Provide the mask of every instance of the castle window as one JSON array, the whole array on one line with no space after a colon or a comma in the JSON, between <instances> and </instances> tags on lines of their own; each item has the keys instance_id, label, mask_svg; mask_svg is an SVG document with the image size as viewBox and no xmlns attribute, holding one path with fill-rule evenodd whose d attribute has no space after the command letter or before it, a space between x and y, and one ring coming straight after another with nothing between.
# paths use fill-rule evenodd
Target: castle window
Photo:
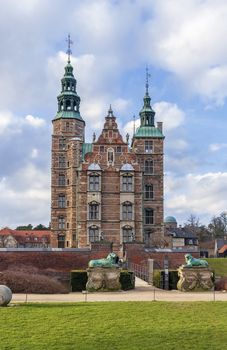
<instances>
[{"instance_id":1,"label":"castle window","mask_svg":"<svg viewBox=\"0 0 227 350\"><path fill-rule=\"evenodd\" d=\"M63 235L58 235L58 248L64 248L65 246L65 236Z\"/></svg>"},{"instance_id":2,"label":"castle window","mask_svg":"<svg viewBox=\"0 0 227 350\"><path fill-rule=\"evenodd\" d=\"M61 208L65 208L66 206L66 196L64 194L60 194L58 197L58 207Z\"/></svg>"},{"instance_id":3,"label":"castle window","mask_svg":"<svg viewBox=\"0 0 227 350\"><path fill-rule=\"evenodd\" d=\"M114 160L114 151L111 147L109 150L108 148L107 155L107 159L109 164L113 164Z\"/></svg>"},{"instance_id":4,"label":"castle window","mask_svg":"<svg viewBox=\"0 0 227 350\"><path fill-rule=\"evenodd\" d=\"M117 153L121 153L122 151L122 150L121 146L117 146L116 151Z\"/></svg>"},{"instance_id":5,"label":"castle window","mask_svg":"<svg viewBox=\"0 0 227 350\"><path fill-rule=\"evenodd\" d=\"M61 155L59 157L59 166L60 168L64 168L66 165L66 163L65 156Z\"/></svg>"},{"instance_id":6,"label":"castle window","mask_svg":"<svg viewBox=\"0 0 227 350\"><path fill-rule=\"evenodd\" d=\"M153 174L154 172L154 164L153 160L146 160L145 162L145 166L144 170L145 174Z\"/></svg>"},{"instance_id":7,"label":"castle window","mask_svg":"<svg viewBox=\"0 0 227 350\"><path fill-rule=\"evenodd\" d=\"M133 236L133 231L131 226L124 226L122 230L122 238L124 243L131 242L132 242L134 237Z\"/></svg>"},{"instance_id":8,"label":"castle window","mask_svg":"<svg viewBox=\"0 0 227 350\"><path fill-rule=\"evenodd\" d=\"M154 210L152 209L145 209L145 224L154 224Z\"/></svg>"},{"instance_id":9,"label":"castle window","mask_svg":"<svg viewBox=\"0 0 227 350\"><path fill-rule=\"evenodd\" d=\"M149 185L145 185L145 199L150 200L148 199L153 199L154 197L154 193L153 184L147 184Z\"/></svg>"},{"instance_id":10,"label":"castle window","mask_svg":"<svg viewBox=\"0 0 227 350\"><path fill-rule=\"evenodd\" d=\"M92 191L99 191L99 187L100 179L99 175L94 174L93 176L93 174L89 176L89 190Z\"/></svg>"},{"instance_id":11,"label":"castle window","mask_svg":"<svg viewBox=\"0 0 227 350\"><path fill-rule=\"evenodd\" d=\"M66 110L71 110L71 101L70 100L66 100Z\"/></svg>"},{"instance_id":12,"label":"castle window","mask_svg":"<svg viewBox=\"0 0 227 350\"><path fill-rule=\"evenodd\" d=\"M58 219L58 228L61 229L65 229L65 217L63 216L59 216Z\"/></svg>"},{"instance_id":13,"label":"castle window","mask_svg":"<svg viewBox=\"0 0 227 350\"><path fill-rule=\"evenodd\" d=\"M97 202L93 202L89 204L89 220L98 220L99 218L99 204Z\"/></svg>"},{"instance_id":14,"label":"castle window","mask_svg":"<svg viewBox=\"0 0 227 350\"><path fill-rule=\"evenodd\" d=\"M132 220L132 203L128 202L124 202L122 206L122 220Z\"/></svg>"},{"instance_id":15,"label":"castle window","mask_svg":"<svg viewBox=\"0 0 227 350\"><path fill-rule=\"evenodd\" d=\"M145 153L152 153L153 151L153 141L145 141Z\"/></svg>"},{"instance_id":16,"label":"castle window","mask_svg":"<svg viewBox=\"0 0 227 350\"><path fill-rule=\"evenodd\" d=\"M99 240L99 228L96 226L93 226L89 227L89 242L91 243L100 241Z\"/></svg>"},{"instance_id":17,"label":"castle window","mask_svg":"<svg viewBox=\"0 0 227 350\"><path fill-rule=\"evenodd\" d=\"M59 141L59 149L61 150L65 150L66 144L65 139L64 138L60 138Z\"/></svg>"},{"instance_id":18,"label":"castle window","mask_svg":"<svg viewBox=\"0 0 227 350\"><path fill-rule=\"evenodd\" d=\"M65 175L63 174L59 174L58 182L59 186L65 186Z\"/></svg>"},{"instance_id":19,"label":"castle window","mask_svg":"<svg viewBox=\"0 0 227 350\"><path fill-rule=\"evenodd\" d=\"M104 146L100 146L100 153L103 153L104 151Z\"/></svg>"},{"instance_id":20,"label":"castle window","mask_svg":"<svg viewBox=\"0 0 227 350\"><path fill-rule=\"evenodd\" d=\"M122 176L122 191L129 192L131 192L133 189L133 179L132 175L126 174Z\"/></svg>"}]
</instances>

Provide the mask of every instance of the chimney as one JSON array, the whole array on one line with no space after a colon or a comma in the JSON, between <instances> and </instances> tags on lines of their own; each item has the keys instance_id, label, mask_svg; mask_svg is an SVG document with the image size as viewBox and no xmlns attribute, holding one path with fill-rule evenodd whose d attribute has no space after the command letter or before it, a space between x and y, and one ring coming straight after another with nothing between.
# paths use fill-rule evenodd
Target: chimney
<instances>
[{"instance_id":1,"label":"chimney","mask_svg":"<svg viewBox=\"0 0 227 350\"><path fill-rule=\"evenodd\" d=\"M163 126L163 122L157 122L157 127L162 133Z\"/></svg>"}]
</instances>

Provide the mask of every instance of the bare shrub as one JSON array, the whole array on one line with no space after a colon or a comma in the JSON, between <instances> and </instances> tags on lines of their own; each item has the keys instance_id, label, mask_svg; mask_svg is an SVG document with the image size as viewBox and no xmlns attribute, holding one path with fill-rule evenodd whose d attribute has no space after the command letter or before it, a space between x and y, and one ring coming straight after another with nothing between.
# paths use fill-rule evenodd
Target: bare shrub
<instances>
[{"instance_id":1,"label":"bare shrub","mask_svg":"<svg viewBox=\"0 0 227 350\"><path fill-rule=\"evenodd\" d=\"M54 294L69 293L68 289L55 279L41 274L29 271L24 272L23 269L18 271L14 271L10 269L0 273L0 284L5 284L11 289L13 293L25 293L48 294Z\"/></svg>"},{"instance_id":2,"label":"bare shrub","mask_svg":"<svg viewBox=\"0 0 227 350\"><path fill-rule=\"evenodd\" d=\"M215 282L215 289L220 291L221 290L227 290L227 277L223 277L221 278Z\"/></svg>"}]
</instances>

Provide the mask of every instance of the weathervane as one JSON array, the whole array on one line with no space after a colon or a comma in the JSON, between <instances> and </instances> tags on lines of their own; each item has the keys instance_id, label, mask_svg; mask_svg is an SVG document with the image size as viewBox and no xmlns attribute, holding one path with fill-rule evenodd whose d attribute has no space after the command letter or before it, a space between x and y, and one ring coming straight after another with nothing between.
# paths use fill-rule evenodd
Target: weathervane
<instances>
[{"instance_id":1,"label":"weathervane","mask_svg":"<svg viewBox=\"0 0 227 350\"><path fill-rule=\"evenodd\" d=\"M68 63L70 63L70 56L72 53L71 48L71 44L72 46L73 42L70 37L70 34L68 34L68 38L66 40L67 44L68 42L68 47L66 52L68 55Z\"/></svg>"},{"instance_id":2,"label":"weathervane","mask_svg":"<svg viewBox=\"0 0 227 350\"><path fill-rule=\"evenodd\" d=\"M150 76L151 78L151 74L149 73L148 66L146 66L146 94L148 95L149 81Z\"/></svg>"}]
</instances>

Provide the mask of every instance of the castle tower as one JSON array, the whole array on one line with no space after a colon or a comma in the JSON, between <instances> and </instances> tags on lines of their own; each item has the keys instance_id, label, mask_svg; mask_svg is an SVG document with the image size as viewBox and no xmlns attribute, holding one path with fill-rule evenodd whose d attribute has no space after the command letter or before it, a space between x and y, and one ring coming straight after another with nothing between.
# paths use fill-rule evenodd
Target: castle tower
<instances>
[{"instance_id":1,"label":"castle tower","mask_svg":"<svg viewBox=\"0 0 227 350\"><path fill-rule=\"evenodd\" d=\"M84 135L85 123L80 114L80 98L77 94L76 89L76 80L73 74L73 68L70 62L70 48L69 51L68 62L65 68L65 73L61 81L61 94L57 97L58 103L58 108L57 113L52 122L53 126L52 143L52 157L51 180L51 215L52 247L69 247L73 246L77 239L77 209L77 198L76 194L78 190L78 169L80 164L82 149L82 145L84 141Z\"/></svg>"},{"instance_id":2,"label":"castle tower","mask_svg":"<svg viewBox=\"0 0 227 350\"><path fill-rule=\"evenodd\" d=\"M138 163L139 163L141 172L142 204L142 223L143 239L148 246L159 245L158 241L162 239L164 234L163 229L163 147L164 137L162 133L162 123L159 121L155 127L155 113L151 106L151 100L148 89L149 88L148 81L148 72L147 70L146 79L146 89L143 101L143 107L139 114L140 116L140 127L135 131L132 142L132 151L136 154Z\"/></svg>"}]
</instances>

